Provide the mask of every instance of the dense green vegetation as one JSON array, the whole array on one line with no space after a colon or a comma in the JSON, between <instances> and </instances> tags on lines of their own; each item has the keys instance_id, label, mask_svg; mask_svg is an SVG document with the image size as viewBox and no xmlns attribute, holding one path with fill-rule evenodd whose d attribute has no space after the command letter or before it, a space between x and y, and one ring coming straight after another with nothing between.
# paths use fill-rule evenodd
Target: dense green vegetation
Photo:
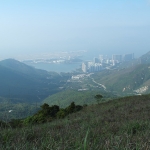
<instances>
[{"instance_id":1,"label":"dense green vegetation","mask_svg":"<svg viewBox=\"0 0 150 150\"><path fill-rule=\"evenodd\" d=\"M150 126L149 116L150 110L150 95L146 95L142 96L135 96L120 98L112 100L98 104L88 106L83 108L82 110L67 116L63 119L56 119L52 122L48 122L48 123L29 126L26 127L13 129L14 128L5 128L1 130L0 137L0 149L3 150L9 149L11 150L20 149L24 150L28 149L29 150L38 149L42 150L49 149L74 150L85 150L98 149L103 150L110 149L123 150L121 149L133 150L150 149L149 139L150 133L149 134Z\"/></svg>"},{"instance_id":2,"label":"dense green vegetation","mask_svg":"<svg viewBox=\"0 0 150 150\"><path fill-rule=\"evenodd\" d=\"M80 91L80 92L76 90L65 90L62 92L60 92L51 96L50 96L43 101L41 102L35 102L29 103L20 101L20 99L8 98L6 98L0 97L0 120L3 120L8 121L12 119L16 119L23 118L33 115L37 110L39 110L41 105L45 103L49 104L50 106L54 105L58 105L60 108L64 108L68 106L73 101L74 101L76 105L93 104L98 103L97 99L94 98L95 95L99 94L99 91ZM110 97L114 97L113 96L107 93L101 93L103 94L103 98L102 101L105 100L105 101L110 99ZM100 101L101 103L101 100Z\"/></svg>"},{"instance_id":3,"label":"dense green vegetation","mask_svg":"<svg viewBox=\"0 0 150 150\"><path fill-rule=\"evenodd\" d=\"M11 119L15 119L24 118L28 116L31 116L32 115L39 110L39 106L42 104L38 103L24 103L19 101L21 100L15 99L11 99L0 97L0 120L6 121L7 122L11 120Z\"/></svg>"},{"instance_id":4,"label":"dense green vegetation","mask_svg":"<svg viewBox=\"0 0 150 150\"><path fill-rule=\"evenodd\" d=\"M14 119L8 120L7 116L4 115L4 117L7 119L2 119L4 120L0 122L1 124L1 128L6 128L10 127L13 128L22 127L35 124L39 124L49 122L51 122L57 119L61 119L66 117L68 115L79 111L84 108L82 107L84 106L77 105L73 102L71 102L71 104L65 108L60 108L58 105L54 105L50 106L49 105L45 103L39 107L41 107L41 109L34 114L24 118L20 119ZM84 105L85 108L88 105ZM22 107L25 105L21 105Z\"/></svg>"},{"instance_id":5,"label":"dense green vegetation","mask_svg":"<svg viewBox=\"0 0 150 150\"><path fill-rule=\"evenodd\" d=\"M75 105L75 104L73 101L68 107L64 108L64 109L59 107L58 105L54 105L50 106L49 105L45 103L41 106L41 110L38 111L35 115L31 116L28 117L22 120L21 119L19 124L23 126L26 125L36 124L49 122L54 121L54 120L60 118L58 119L63 118L72 113L74 113L81 110L83 107L79 105Z\"/></svg>"}]
</instances>

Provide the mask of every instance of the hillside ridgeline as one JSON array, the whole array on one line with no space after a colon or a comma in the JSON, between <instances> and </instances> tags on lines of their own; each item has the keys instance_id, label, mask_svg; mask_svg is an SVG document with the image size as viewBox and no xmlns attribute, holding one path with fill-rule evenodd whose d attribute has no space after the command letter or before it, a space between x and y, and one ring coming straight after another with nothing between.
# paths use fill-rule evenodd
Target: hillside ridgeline
<instances>
[{"instance_id":1,"label":"hillside ridgeline","mask_svg":"<svg viewBox=\"0 0 150 150\"><path fill-rule=\"evenodd\" d=\"M60 75L54 72L49 72L42 70L36 69L32 67L13 59L8 59L6 60L0 61L0 90L0 96L2 97L14 99L20 99L20 101L25 102L37 102L41 101L48 96L52 94L56 93L60 91L59 87L63 85L69 77L67 76Z\"/></svg>"}]
</instances>

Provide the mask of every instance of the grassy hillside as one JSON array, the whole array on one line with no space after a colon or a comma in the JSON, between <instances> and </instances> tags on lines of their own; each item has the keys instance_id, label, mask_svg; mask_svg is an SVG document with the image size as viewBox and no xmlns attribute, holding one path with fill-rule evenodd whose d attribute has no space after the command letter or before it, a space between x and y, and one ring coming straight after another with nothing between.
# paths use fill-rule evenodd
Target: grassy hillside
<instances>
[{"instance_id":1,"label":"grassy hillside","mask_svg":"<svg viewBox=\"0 0 150 150\"><path fill-rule=\"evenodd\" d=\"M71 104L70 103L74 101L77 105L91 104L98 103L94 96L98 94L102 94L104 98L101 100L104 101L108 100L113 96L107 93L103 93L98 91L82 91L78 92L77 90L65 90L61 92L59 92L50 96L43 101L39 102L35 102L37 101L30 103L26 101L24 103L21 98L21 100L17 98L8 98L0 97L0 120L4 120L7 121L11 119L17 119L27 117L34 114L38 109L39 111L40 106L45 103L49 104L50 106L53 105L57 105L64 109L66 107ZM8 112L11 110L12 110L10 113Z\"/></svg>"},{"instance_id":2,"label":"grassy hillside","mask_svg":"<svg viewBox=\"0 0 150 150\"><path fill-rule=\"evenodd\" d=\"M130 150L146 150L150 149L149 139L150 133L149 134L150 126L150 115L149 117L150 109L150 95L143 96L135 96L122 98L110 101L97 105L92 105L85 108L81 111L70 115L63 119L48 123L39 125L22 128L12 129L5 129L1 130L0 137L0 149L3 150L8 149L6 150L20 149L24 150L28 149L29 150L38 149L43 150L47 149L76 150L101 150L112 149L121 150L125 149Z\"/></svg>"},{"instance_id":3,"label":"grassy hillside","mask_svg":"<svg viewBox=\"0 0 150 150\"><path fill-rule=\"evenodd\" d=\"M98 94L102 94L105 100L109 99L112 95L108 94L110 93L104 93L103 91L103 93L99 91L84 91L70 90L66 90L61 92L60 92L52 95L47 98L42 102L45 103L46 103L50 105L59 105L60 107L64 107L68 106L73 100L76 104L81 105L88 104L92 104L97 103L96 99L93 97Z\"/></svg>"},{"instance_id":4,"label":"grassy hillside","mask_svg":"<svg viewBox=\"0 0 150 150\"><path fill-rule=\"evenodd\" d=\"M121 95L132 94L134 93L134 90L136 90L142 87L148 86L147 89L142 93L149 93L150 91L149 87L150 85L150 69L148 64L139 64L141 65L136 65L136 66L124 69L118 69L111 71L112 70L108 70L95 74L92 76L96 82L100 83L105 85L108 91L116 92L117 93Z\"/></svg>"}]
</instances>

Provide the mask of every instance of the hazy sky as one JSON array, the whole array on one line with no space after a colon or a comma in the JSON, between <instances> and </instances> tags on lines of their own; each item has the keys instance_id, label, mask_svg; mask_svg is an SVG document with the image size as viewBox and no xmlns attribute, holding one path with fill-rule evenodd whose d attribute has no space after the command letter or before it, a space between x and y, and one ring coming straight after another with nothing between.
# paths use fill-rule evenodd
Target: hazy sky
<instances>
[{"instance_id":1,"label":"hazy sky","mask_svg":"<svg viewBox=\"0 0 150 150\"><path fill-rule=\"evenodd\" d=\"M122 54L134 52L138 56L150 51L150 0L1 0L0 3L0 58L14 57L20 55L34 54L46 52L67 51L73 51L86 50L94 53L105 54Z\"/></svg>"}]
</instances>

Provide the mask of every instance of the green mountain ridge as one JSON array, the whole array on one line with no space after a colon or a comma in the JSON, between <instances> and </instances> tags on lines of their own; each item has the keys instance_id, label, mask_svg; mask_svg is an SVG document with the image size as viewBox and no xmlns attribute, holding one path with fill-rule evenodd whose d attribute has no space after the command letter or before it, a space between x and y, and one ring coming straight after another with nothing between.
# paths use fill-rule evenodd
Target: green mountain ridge
<instances>
[{"instance_id":1,"label":"green mountain ridge","mask_svg":"<svg viewBox=\"0 0 150 150\"><path fill-rule=\"evenodd\" d=\"M149 85L150 87L150 65L148 64L140 64L129 68L121 69L117 69L112 71L108 70L94 74L92 77L94 78L96 82L100 83L106 86L107 90L112 91L110 92L115 92L121 95L128 94L134 95L132 94L139 90L139 92L137 92L137 94L148 93L150 92ZM142 90L145 86L146 89L144 91L144 89ZM140 90L141 87L141 91Z\"/></svg>"},{"instance_id":2,"label":"green mountain ridge","mask_svg":"<svg viewBox=\"0 0 150 150\"><path fill-rule=\"evenodd\" d=\"M58 74L53 72L49 72L42 70L36 69L20 62L12 59L8 59L6 60L0 61L0 90L0 96L10 98L19 98L29 102L32 101L40 101L50 95L59 91L59 86L61 86L61 84L60 79L61 81L63 77Z\"/></svg>"}]
</instances>

